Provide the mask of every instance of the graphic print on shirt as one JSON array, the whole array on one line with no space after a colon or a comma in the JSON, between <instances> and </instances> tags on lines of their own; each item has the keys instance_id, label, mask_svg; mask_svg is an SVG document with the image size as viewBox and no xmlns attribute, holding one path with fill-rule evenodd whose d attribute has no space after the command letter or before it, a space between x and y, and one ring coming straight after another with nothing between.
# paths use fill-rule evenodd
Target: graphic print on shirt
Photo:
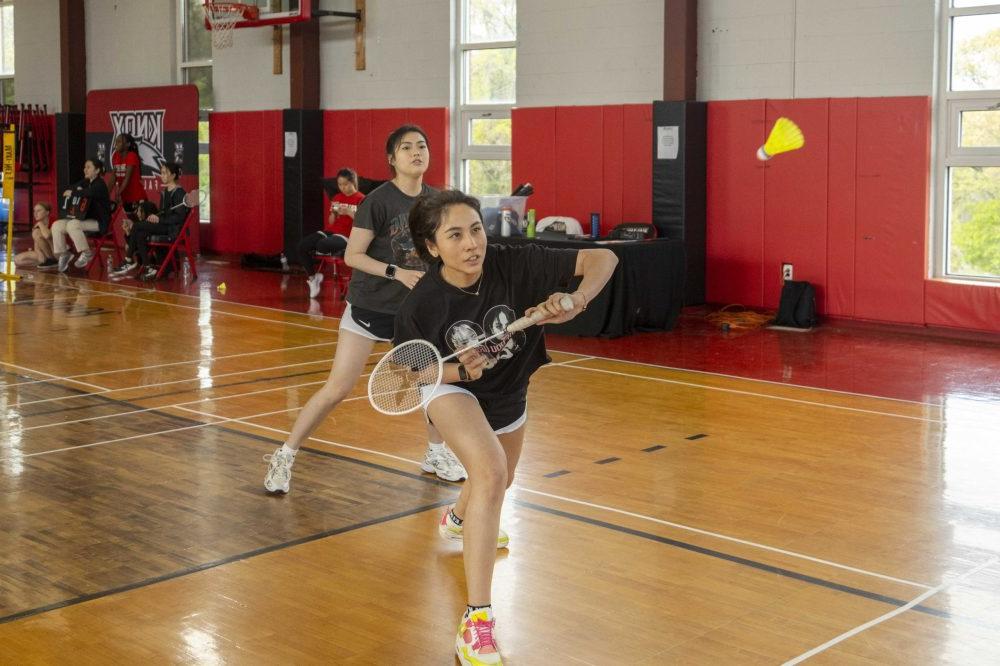
<instances>
[{"instance_id":1,"label":"graphic print on shirt","mask_svg":"<svg viewBox=\"0 0 1000 666\"><path fill-rule=\"evenodd\" d=\"M390 243L396 265L402 268L421 271L425 270L424 264L417 253L409 231L408 211L395 216L389 223Z\"/></svg>"},{"instance_id":2,"label":"graphic print on shirt","mask_svg":"<svg viewBox=\"0 0 1000 666\"><path fill-rule=\"evenodd\" d=\"M517 319L513 309L506 305L499 305L490 309L485 315L481 324L466 320L461 320L452 324L444 335L447 343L453 352L467 348L481 338L501 333L506 327ZM523 331L508 333L476 348L487 359L486 368L491 370L499 361L512 358L523 347L526 335Z\"/></svg>"}]
</instances>

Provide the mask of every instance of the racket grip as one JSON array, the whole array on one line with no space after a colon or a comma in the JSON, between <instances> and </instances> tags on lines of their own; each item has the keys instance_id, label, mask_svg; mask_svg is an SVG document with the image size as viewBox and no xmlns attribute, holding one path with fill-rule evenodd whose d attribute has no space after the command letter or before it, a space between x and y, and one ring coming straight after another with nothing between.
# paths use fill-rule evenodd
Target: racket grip
<instances>
[{"instance_id":1,"label":"racket grip","mask_svg":"<svg viewBox=\"0 0 1000 666\"><path fill-rule=\"evenodd\" d=\"M537 310L529 316L523 317L510 324L506 329L510 332L517 332L544 321L548 317L542 310ZM574 309L574 304L571 297L567 295L560 300L560 305L565 312Z\"/></svg>"}]
</instances>

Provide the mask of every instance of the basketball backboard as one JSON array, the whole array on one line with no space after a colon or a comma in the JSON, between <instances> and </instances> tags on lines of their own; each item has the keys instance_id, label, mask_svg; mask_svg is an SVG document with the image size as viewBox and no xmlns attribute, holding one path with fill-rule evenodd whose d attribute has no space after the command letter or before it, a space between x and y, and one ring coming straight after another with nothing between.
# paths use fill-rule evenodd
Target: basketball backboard
<instances>
[{"instance_id":1,"label":"basketball backboard","mask_svg":"<svg viewBox=\"0 0 1000 666\"><path fill-rule=\"evenodd\" d=\"M259 13L257 19L237 21L234 28L258 27L262 26L286 24L309 20L311 16L311 0L242 0L242 4L258 7Z\"/></svg>"}]
</instances>

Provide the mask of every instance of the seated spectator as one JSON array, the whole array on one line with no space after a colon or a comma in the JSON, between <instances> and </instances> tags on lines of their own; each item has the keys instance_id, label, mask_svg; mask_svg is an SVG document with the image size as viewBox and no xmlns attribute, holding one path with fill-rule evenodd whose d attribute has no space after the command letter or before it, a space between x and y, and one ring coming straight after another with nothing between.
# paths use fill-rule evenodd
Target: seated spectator
<instances>
[{"instance_id":1,"label":"seated spectator","mask_svg":"<svg viewBox=\"0 0 1000 666\"><path fill-rule=\"evenodd\" d=\"M52 233L49 225L51 209L51 205L46 202L38 202L33 209L33 221L32 232L33 248L15 255L14 260L15 265L19 267L27 267L36 266L43 270L54 268L57 264L52 247Z\"/></svg>"},{"instance_id":2,"label":"seated spectator","mask_svg":"<svg viewBox=\"0 0 1000 666\"><path fill-rule=\"evenodd\" d=\"M104 169L103 161L91 157L84 163L84 178L71 188L64 191L63 195L66 199L66 217L56 221L51 228L53 249L58 261L58 271L66 272L73 255L67 246L66 235L70 237L79 256L74 265L79 268L85 267L94 256L84 232L107 233L111 220L111 205L108 187L103 177Z\"/></svg>"},{"instance_id":3,"label":"seated spectator","mask_svg":"<svg viewBox=\"0 0 1000 666\"><path fill-rule=\"evenodd\" d=\"M304 237L298 246L298 262L310 276L307 280L309 286L310 298L316 298L319 294L324 275L316 271L313 253L329 255L342 254L346 248L358 206L366 196L358 191L358 177L354 169L344 168L337 172L337 187L339 191L332 197L330 213L323 231L319 231Z\"/></svg>"},{"instance_id":4,"label":"seated spectator","mask_svg":"<svg viewBox=\"0 0 1000 666\"><path fill-rule=\"evenodd\" d=\"M177 237L186 219L189 209L184 203L185 191L178 183L181 173L181 167L175 162L166 162L161 166L160 177L163 187L158 211L150 213L148 206L140 205L140 220L129 223L128 240L128 255L122 265L112 271L111 276L123 276L140 266L144 267L139 279L149 280L156 276L158 269L150 259L149 236L166 236L172 240Z\"/></svg>"},{"instance_id":5,"label":"seated spectator","mask_svg":"<svg viewBox=\"0 0 1000 666\"><path fill-rule=\"evenodd\" d=\"M157 213L158 209L157 205L152 202L144 200L136 203L132 212L122 221L122 227L125 243L124 262L109 273L110 277L123 277L140 267L140 260L135 248L133 230L136 224L146 223L149 217Z\"/></svg>"}]
</instances>

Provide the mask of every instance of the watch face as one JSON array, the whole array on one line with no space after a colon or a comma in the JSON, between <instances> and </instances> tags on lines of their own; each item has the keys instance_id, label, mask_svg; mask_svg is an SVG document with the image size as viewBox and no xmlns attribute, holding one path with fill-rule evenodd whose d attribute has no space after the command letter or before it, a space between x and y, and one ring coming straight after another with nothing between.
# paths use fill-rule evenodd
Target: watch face
<instances>
[{"instance_id":1,"label":"watch face","mask_svg":"<svg viewBox=\"0 0 1000 666\"><path fill-rule=\"evenodd\" d=\"M396 265L388 264L385 273L386 277L391 279L395 277L396 269Z\"/></svg>"}]
</instances>

